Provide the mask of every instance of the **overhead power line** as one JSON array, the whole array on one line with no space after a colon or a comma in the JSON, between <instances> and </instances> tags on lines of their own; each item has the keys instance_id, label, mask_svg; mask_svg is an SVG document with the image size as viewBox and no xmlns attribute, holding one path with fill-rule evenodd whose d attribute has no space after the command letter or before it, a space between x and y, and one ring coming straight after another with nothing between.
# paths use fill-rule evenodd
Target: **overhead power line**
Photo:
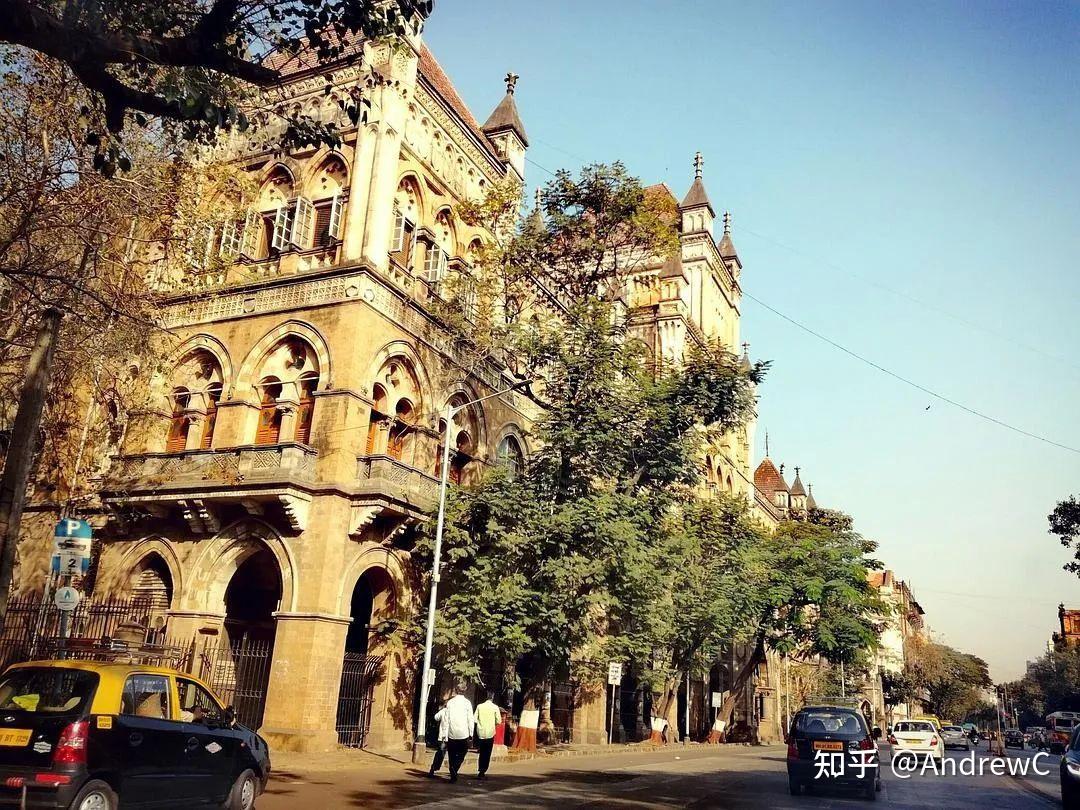
<instances>
[{"instance_id":1,"label":"overhead power line","mask_svg":"<svg viewBox=\"0 0 1080 810\"><path fill-rule=\"evenodd\" d=\"M1080 454L1080 449L1061 443L1011 424L966 405L918 383L893 371L854 351L783 313L756 297L744 291L743 295L770 312L823 342L888 376L893 378L915 389L971 415L1021 435L1073 453Z\"/></svg>"}]
</instances>

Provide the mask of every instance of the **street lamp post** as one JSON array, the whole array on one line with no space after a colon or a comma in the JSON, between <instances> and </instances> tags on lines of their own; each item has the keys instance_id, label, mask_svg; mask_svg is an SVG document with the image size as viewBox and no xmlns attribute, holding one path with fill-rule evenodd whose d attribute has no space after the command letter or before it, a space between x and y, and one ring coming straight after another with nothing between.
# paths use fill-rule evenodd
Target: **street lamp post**
<instances>
[{"instance_id":1,"label":"street lamp post","mask_svg":"<svg viewBox=\"0 0 1080 810\"><path fill-rule=\"evenodd\" d=\"M480 402L506 394L531 383L531 378L496 392L456 406L447 404L443 413L445 423L443 441L438 511L437 516L435 545L433 559L426 631L419 710L416 735L413 747L412 760L415 764L421 761L426 751L427 698L430 685L429 673L431 669L434 629L445 518L445 504L449 473L450 443L452 436L452 420L457 413Z\"/></svg>"}]
</instances>

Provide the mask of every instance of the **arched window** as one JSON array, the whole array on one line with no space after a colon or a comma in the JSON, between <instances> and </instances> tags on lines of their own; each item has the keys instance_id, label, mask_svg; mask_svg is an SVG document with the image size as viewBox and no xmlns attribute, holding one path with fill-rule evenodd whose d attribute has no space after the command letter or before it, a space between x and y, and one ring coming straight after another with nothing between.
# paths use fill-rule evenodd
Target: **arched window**
<instances>
[{"instance_id":1,"label":"arched window","mask_svg":"<svg viewBox=\"0 0 1080 810\"><path fill-rule=\"evenodd\" d=\"M282 385L275 377L266 377L260 383L261 394L259 415L255 440L255 444L261 445L278 444L280 437L282 414L278 407L278 400L281 395Z\"/></svg>"},{"instance_id":2,"label":"arched window","mask_svg":"<svg viewBox=\"0 0 1080 810\"><path fill-rule=\"evenodd\" d=\"M173 408L166 443L166 452L181 452L186 449L189 424L187 412L190 400L189 392L184 387L178 387L172 391Z\"/></svg>"},{"instance_id":3,"label":"arched window","mask_svg":"<svg viewBox=\"0 0 1080 810\"><path fill-rule=\"evenodd\" d=\"M497 459L507 470L511 478L517 478L523 470L524 464L524 454L517 438L512 435L505 435L497 447Z\"/></svg>"},{"instance_id":4,"label":"arched window","mask_svg":"<svg viewBox=\"0 0 1080 810\"><path fill-rule=\"evenodd\" d=\"M311 196L313 203L315 220L314 231L314 243L316 247L329 245L343 238L342 224L344 220L345 197L348 186L347 168L338 156L330 156L324 161L312 184Z\"/></svg>"},{"instance_id":5,"label":"arched window","mask_svg":"<svg viewBox=\"0 0 1080 810\"><path fill-rule=\"evenodd\" d=\"M291 336L278 341L264 357L258 367L261 380L258 386L260 406L260 414L256 435L256 444L270 444L285 441L295 441L306 444L311 444L311 429L316 401L315 393L320 379L319 358L314 348L302 338ZM284 415L281 403L296 404L295 418ZM283 421L287 426L287 434L281 435Z\"/></svg>"},{"instance_id":6,"label":"arched window","mask_svg":"<svg viewBox=\"0 0 1080 810\"><path fill-rule=\"evenodd\" d=\"M190 438L199 440L195 446L203 448L212 447L213 433L216 423L217 405L222 393L223 379L220 363L212 353L202 348L197 348L185 354L172 373L172 416L166 442L166 452L181 452L187 449L188 436L193 423L200 432Z\"/></svg>"},{"instance_id":7,"label":"arched window","mask_svg":"<svg viewBox=\"0 0 1080 810\"><path fill-rule=\"evenodd\" d=\"M452 418L452 424L450 428L450 464L447 478L457 485L465 482L471 464L475 459L479 445L479 433L480 423L473 405L463 407L468 400L463 393L453 395L448 404L457 409ZM447 434L445 420L440 420L439 427L440 444L437 452L435 475L441 477L445 438Z\"/></svg>"},{"instance_id":8,"label":"arched window","mask_svg":"<svg viewBox=\"0 0 1080 810\"><path fill-rule=\"evenodd\" d=\"M422 399L417 377L410 363L403 356L388 359L382 366L372 387L373 401L369 424L367 447L367 455L385 454L411 464L415 459L417 421L422 410Z\"/></svg>"},{"instance_id":9,"label":"arched window","mask_svg":"<svg viewBox=\"0 0 1080 810\"><path fill-rule=\"evenodd\" d=\"M436 216L433 239L427 244L425 260L425 279L432 284L438 284L442 279L446 271L449 258L456 253L456 237L449 209L444 209Z\"/></svg>"},{"instance_id":10,"label":"arched window","mask_svg":"<svg viewBox=\"0 0 1080 810\"><path fill-rule=\"evenodd\" d=\"M407 176L400 182L394 201L394 221L389 252L394 261L406 269L411 269L416 239L416 232L421 216L421 197L419 187L415 179Z\"/></svg>"}]
</instances>

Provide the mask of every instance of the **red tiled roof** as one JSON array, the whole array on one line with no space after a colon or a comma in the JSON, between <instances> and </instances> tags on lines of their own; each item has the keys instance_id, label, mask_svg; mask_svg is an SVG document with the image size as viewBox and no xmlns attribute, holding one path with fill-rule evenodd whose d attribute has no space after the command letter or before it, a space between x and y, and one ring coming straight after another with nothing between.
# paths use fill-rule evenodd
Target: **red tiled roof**
<instances>
[{"instance_id":1,"label":"red tiled roof","mask_svg":"<svg viewBox=\"0 0 1080 810\"><path fill-rule=\"evenodd\" d=\"M419 56L419 74L446 103L477 139L488 155L501 165L501 161L479 124L426 44L422 44ZM263 60L263 65L279 72L284 79L306 71L328 66L320 64L315 51L304 47L297 54L272 53ZM332 65L350 61L363 54L363 40L354 36L345 45L340 55L334 59Z\"/></svg>"},{"instance_id":2,"label":"red tiled roof","mask_svg":"<svg viewBox=\"0 0 1080 810\"><path fill-rule=\"evenodd\" d=\"M789 492L789 488L779 471L769 457L765 457L754 472L754 483L757 488L771 497L777 491Z\"/></svg>"},{"instance_id":3,"label":"red tiled roof","mask_svg":"<svg viewBox=\"0 0 1080 810\"><path fill-rule=\"evenodd\" d=\"M457 92L453 84L433 55L426 44L421 47L419 63L419 71L422 76L462 120L492 157L499 159L476 119Z\"/></svg>"}]
</instances>

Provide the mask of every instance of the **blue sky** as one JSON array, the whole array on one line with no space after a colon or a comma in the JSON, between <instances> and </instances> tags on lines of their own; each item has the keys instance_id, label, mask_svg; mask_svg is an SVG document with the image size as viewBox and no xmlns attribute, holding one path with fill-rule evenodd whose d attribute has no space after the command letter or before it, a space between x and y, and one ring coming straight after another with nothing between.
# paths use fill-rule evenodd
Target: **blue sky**
<instances>
[{"instance_id":1,"label":"blue sky","mask_svg":"<svg viewBox=\"0 0 1080 810\"><path fill-rule=\"evenodd\" d=\"M647 182L667 181L680 197L691 183L694 151L705 155L705 181L715 207L732 211L746 293L895 372L1007 423L1079 449L1080 376L1077 261L1080 245L1080 5L1057 3L773 3L441 0L425 38L481 122L503 95L502 76L510 69L521 75L516 99L531 142L528 184L549 180L545 171L619 159ZM768 429L773 459L803 468L821 503L851 512L890 568L912 583L938 639L987 658L996 680L1016 677L1046 647L1060 600L1080 607L1080 580L1060 570L1068 554L1047 532L1046 516L1058 499L1080 490L1080 456L985 422L896 381L808 335L751 300L744 300L742 330L754 356L774 363L761 395L755 464Z\"/></svg>"}]
</instances>

